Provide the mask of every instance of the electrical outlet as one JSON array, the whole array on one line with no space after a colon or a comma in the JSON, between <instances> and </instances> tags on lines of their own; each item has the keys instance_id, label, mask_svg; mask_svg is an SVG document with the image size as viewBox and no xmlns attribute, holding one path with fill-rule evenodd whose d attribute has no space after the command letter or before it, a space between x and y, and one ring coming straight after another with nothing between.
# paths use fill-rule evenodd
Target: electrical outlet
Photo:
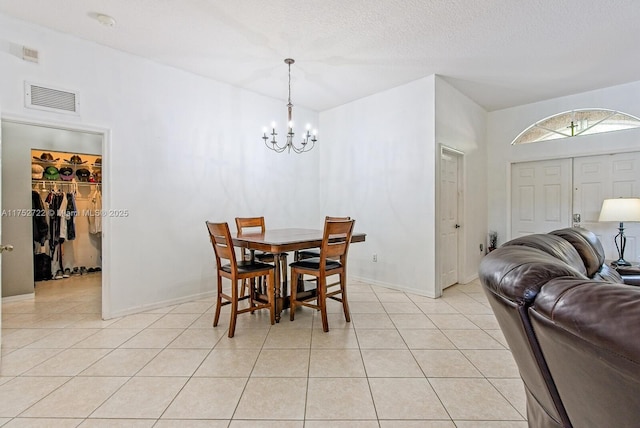
<instances>
[{"instance_id":1,"label":"electrical outlet","mask_svg":"<svg viewBox=\"0 0 640 428\"><path fill-rule=\"evenodd\" d=\"M377 254L373 254L372 260L373 262L377 262L378 258L377 259Z\"/></svg>"}]
</instances>

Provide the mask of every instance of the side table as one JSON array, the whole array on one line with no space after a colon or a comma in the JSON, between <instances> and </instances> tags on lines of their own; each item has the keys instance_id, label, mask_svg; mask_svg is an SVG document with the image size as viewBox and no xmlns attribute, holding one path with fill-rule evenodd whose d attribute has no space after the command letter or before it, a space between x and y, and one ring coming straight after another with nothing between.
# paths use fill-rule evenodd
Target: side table
<instances>
[{"instance_id":1,"label":"side table","mask_svg":"<svg viewBox=\"0 0 640 428\"><path fill-rule=\"evenodd\" d=\"M640 266L636 265L628 266L618 266L611 263L611 267L619 273L623 280L625 284L640 286Z\"/></svg>"}]
</instances>

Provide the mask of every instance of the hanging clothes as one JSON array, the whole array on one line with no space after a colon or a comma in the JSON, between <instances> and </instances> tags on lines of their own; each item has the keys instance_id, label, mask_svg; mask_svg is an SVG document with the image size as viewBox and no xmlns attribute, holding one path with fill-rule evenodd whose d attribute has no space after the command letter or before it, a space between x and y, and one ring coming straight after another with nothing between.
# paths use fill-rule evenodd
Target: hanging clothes
<instances>
[{"instance_id":1,"label":"hanging clothes","mask_svg":"<svg viewBox=\"0 0 640 428\"><path fill-rule=\"evenodd\" d=\"M32 190L32 211L33 233L33 240L40 245L44 245L48 237L49 231L49 227L47 220L45 204L38 191Z\"/></svg>"},{"instance_id":2,"label":"hanging clothes","mask_svg":"<svg viewBox=\"0 0 640 428\"><path fill-rule=\"evenodd\" d=\"M63 221L66 208L66 199L63 193L52 191L47 196L46 201L49 205L49 211L50 215L49 224L49 244L51 257L52 261L51 266L52 278L57 279L62 278L62 268L63 264L62 257L62 243L64 242L66 234L66 221Z\"/></svg>"},{"instance_id":3,"label":"hanging clothes","mask_svg":"<svg viewBox=\"0 0 640 428\"><path fill-rule=\"evenodd\" d=\"M89 224L89 232L92 234L97 234L101 233L102 219L102 207L101 192L97 188L91 197L89 217L88 216Z\"/></svg>"},{"instance_id":4,"label":"hanging clothes","mask_svg":"<svg viewBox=\"0 0 640 428\"><path fill-rule=\"evenodd\" d=\"M58 209L57 214L59 218L60 225L60 229L58 238L60 243L64 243L67 238L67 223L66 219L67 207L67 199L64 193L59 193L60 200L60 204Z\"/></svg>"},{"instance_id":5,"label":"hanging clothes","mask_svg":"<svg viewBox=\"0 0 640 428\"><path fill-rule=\"evenodd\" d=\"M60 226L60 216L58 215L60 206L62 201L61 195L58 192L50 191L45 201L48 203L48 210L50 214L49 221L49 243L52 254L55 247L59 241L61 224Z\"/></svg>"},{"instance_id":6,"label":"hanging clothes","mask_svg":"<svg viewBox=\"0 0 640 428\"><path fill-rule=\"evenodd\" d=\"M75 218L77 215L77 207L74 193L70 192L66 194L67 206L66 205L65 219L67 227L66 234L66 240L74 240L76 236L75 225Z\"/></svg>"}]
</instances>

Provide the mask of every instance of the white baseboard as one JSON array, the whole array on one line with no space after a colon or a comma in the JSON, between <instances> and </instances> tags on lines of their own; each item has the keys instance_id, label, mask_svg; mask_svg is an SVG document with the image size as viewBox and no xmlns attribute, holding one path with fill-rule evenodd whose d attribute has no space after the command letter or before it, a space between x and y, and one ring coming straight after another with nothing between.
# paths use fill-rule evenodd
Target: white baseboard
<instances>
[{"instance_id":1,"label":"white baseboard","mask_svg":"<svg viewBox=\"0 0 640 428\"><path fill-rule=\"evenodd\" d=\"M395 290L400 291L435 299L437 297L428 293L423 290L415 289L410 288L401 286L397 284L389 283L384 282L356 276L351 276L352 279L383 287Z\"/></svg>"},{"instance_id":2,"label":"white baseboard","mask_svg":"<svg viewBox=\"0 0 640 428\"><path fill-rule=\"evenodd\" d=\"M154 303L130 308L109 314L103 315L103 319L106 320L134 314L142 313L148 311L167 307L168 306L176 305L206 298L216 296L216 291L210 291L208 292L202 293Z\"/></svg>"},{"instance_id":3,"label":"white baseboard","mask_svg":"<svg viewBox=\"0 0 640 428\"><path fill-rule=\"evenodd\" d=\"M2 299L2 303L7 303L26 300L33 299L35 298L35 293L26 293L28 294L23 294L19 295L4 297Z\"/></svg>"},{"instance_id":4,"label":"white baseboard","mask_svg":"<svg viewBox=\"0 0 640 428\"><path fill-rule=\"evenodd\" d=\"M479 278L477 272L476 274L469 276L463 279L463 282L460 283L464 284L467 284Z\"/></svg>"}]
</instances>

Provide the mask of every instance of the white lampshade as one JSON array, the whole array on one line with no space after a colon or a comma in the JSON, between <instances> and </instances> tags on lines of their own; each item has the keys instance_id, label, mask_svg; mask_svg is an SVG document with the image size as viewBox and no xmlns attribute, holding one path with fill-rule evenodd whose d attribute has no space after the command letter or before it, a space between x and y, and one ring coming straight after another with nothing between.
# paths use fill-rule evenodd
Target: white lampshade
<instances>
[{"instance_id":1,"label":"white lampshade","mask_svg":"<svg viewBox=\"0 0 640 428\"><path fill-rule=\"evenodd\" d=\"M640 198L615 198L613 199L605 199L603 202L599 218L600 222L610 221L621 222L640 222Z\"/></svg>"}]
</instances>

